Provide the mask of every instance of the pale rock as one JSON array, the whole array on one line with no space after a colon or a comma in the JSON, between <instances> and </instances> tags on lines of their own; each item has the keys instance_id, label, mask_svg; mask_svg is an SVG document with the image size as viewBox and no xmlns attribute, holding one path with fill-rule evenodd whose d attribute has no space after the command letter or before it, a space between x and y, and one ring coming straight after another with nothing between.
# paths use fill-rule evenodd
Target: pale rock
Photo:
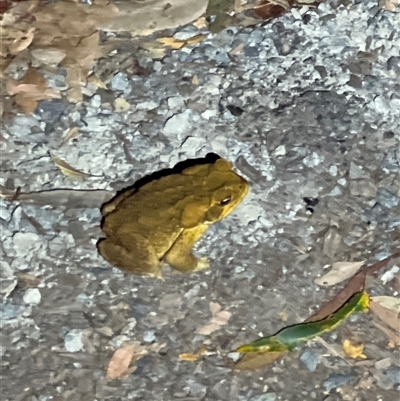
<instances>
[{"instance_id":1,"label":"pale rock","mask_svg":"<svg viewBox=\"0 0 400 401\"><path fill-rule=\"evenodd\" d=\"M41 294L38 288L31 288L27 289L23 297L23 300L26 304L35 305L39 304L41 300Z\"/></svg>"},{"instance_id":2,"label":"pale rock","mask_svg":"<svg viewBox=\"0 0 400 401\"><path fill-rule=\"evenodd\" d=\"M68 332L65 337L64 342L66 351L72 353L81 351L83 347L83 343L82 338L83 334L82 330L74 329Z\"/></svg>"}]
</instances>

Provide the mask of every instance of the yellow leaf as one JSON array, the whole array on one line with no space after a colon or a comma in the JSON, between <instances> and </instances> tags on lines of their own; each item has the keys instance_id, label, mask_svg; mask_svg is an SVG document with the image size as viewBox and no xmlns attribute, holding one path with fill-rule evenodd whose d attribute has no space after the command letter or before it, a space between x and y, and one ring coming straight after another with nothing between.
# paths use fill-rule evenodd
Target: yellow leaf
<instances>
[{"instance_id":1,"label":"yellow leaf","mask_svg":"<svg viewBox=\"0 0 400 401\"><path fill-rule=\"evenodd\" d=\"M179 49L185 45L186 41L180 40L178 40L172 37L163 37L156 40L166 46L168 46L174 49Z\"/></svg>"},{"instance_id":2,"label":"yellow leaf","mask_svg":"<svg viewBox=\"0 0 400 401\"><path fill-rule=\"evenodd\" d=\"M355 359L358 358L366 359L367 357L364 353L363 355L364 345L362 344L358 345L354 344L349 340L345 340L343 343L343 350L345 354L351 358Z\"/></svg>"},{"instance_id":3,"label":"yellow leaf","mask_svg":"<svg viewBox=\"0 0 400 401\"><path fill-rule=\"evenodd\" d=\"M203 35L196 35L187 40L185 44L190 45L196 44L202 42L205 38L207 36Z\"/></svg>"},{"instance_id":4,"label":"yellow leaf","mask_svg":"<svg viewBox=\"0 0 400 401\"><path fill-rule=\"evenodd\" d=\"M183 353L179 355L179 360L194 362L195 361L201 356L197 354L187 353Z\"/></svg>"},{"instance_id":5,"label":"yellow leaf","mask_svg":"<svg viewBox=\"0 0 400 401\"><path fill-rule=\"evenodd\" d=\"M206 346L202 346L196 353L183 353L179 355L179 360L187 361L192 362L196 361L199 357L206 355L207 355L208 351L207 347Z\"/></svg>"},{"instance_id":6,"label":"yellow leaf","mask_svg":"<svg viewBox=\"0 0 400 401\"><path fill-rule=\"evenodd\" d=\"M173 49L179 49L186 45L191 45L199 43L204 40L205 36L206 35L197 35L192 37L187 40L181 40L171 37L165 37L157 39L157 41L163 44L163 45L171 47Z\"/></svg>"},{"instance_id":7,"label":"yellow leaf","mask_svg":"<svg viewBox=\"0 0 400 401\"><path fill-rule=\"evenodd\" d=\"M56 156L52 154L51 153L51 157L54 163L61 171L64 175L70 178L75 179L85 179L91 176L91 175L80 171L74 168L67 163Z\"/></svg>"}]
</instances>

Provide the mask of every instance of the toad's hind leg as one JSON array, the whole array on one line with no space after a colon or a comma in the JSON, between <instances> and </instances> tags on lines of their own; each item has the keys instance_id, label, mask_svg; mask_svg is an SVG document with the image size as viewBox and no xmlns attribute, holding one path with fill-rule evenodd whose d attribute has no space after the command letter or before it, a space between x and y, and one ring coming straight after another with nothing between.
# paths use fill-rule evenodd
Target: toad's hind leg
<instances>
[{"instance_id":1,"label":"toad's hind leg","mask_svg":"<svg viewBox=\"0 0 400 401\"><path fill-rule=\"evenodd\" d=\"M208 228L206 224L189 229L184 229L172 246L163 259L172 267L182 272L187 272L201 270L209 267L207 258L197 258L192 254L191 249L197 241L198 241Z\"/></svg>"},{"instance_id":2,"label":"toad's hind leg","mask_svg":"<svg viewBox=\"0 0 400 401\"><path fill-rule=\"evenodd\" d=\"M132 234L124 234L114 239L106 238L99 241L97 245L100 254L111 264L123 270L137 275L141 275L155 277L162 279L161 270L161 265L154 249L146 239L140 236Z\"/></svg>"}]
</instances>

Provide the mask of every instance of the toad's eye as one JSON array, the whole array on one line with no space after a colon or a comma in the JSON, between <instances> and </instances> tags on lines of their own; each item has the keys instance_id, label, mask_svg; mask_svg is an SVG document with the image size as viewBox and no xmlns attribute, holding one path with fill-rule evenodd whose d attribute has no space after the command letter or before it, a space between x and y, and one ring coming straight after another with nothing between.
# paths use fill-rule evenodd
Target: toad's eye
<instances>
[{"instance_id":1,"label":"toad's eye","mask_svg":"<svg viewBox=\"0 0 400 401\"><path fill-rule=\"evenodd\" d=\"M223 199L219 202L220 204L220 206L224 206L228 205L231 201L231 197L230 196Z\"/></svg>"}]
</instances>

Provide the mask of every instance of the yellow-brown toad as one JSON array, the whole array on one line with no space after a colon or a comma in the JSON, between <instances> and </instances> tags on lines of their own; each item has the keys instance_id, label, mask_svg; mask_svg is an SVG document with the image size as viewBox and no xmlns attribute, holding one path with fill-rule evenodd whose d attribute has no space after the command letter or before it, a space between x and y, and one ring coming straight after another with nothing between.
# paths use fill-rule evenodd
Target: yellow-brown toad
<instances>
[{"instance_id":1,"label":"yellow-brown toad","mask_svg":"<svg viewBox=\"0 0 400 401\"><path fill-rule=\"evenodd\" d=\"M207 258L197 258L191 253L191 249L211 224L224 218L242 201L249 189L247 181L232 170L232 164L224 159L217 159L214 163L200 164L187 168L176 174L172 174L152 181L136 189L126 191L103 206L102 211L104 218L102 228L107 237L99 241L98 246L99 252L109 263L131 273L161 278L161 261L182 272L195 271L208 267Z\"/></svg>"}]
</instances>

